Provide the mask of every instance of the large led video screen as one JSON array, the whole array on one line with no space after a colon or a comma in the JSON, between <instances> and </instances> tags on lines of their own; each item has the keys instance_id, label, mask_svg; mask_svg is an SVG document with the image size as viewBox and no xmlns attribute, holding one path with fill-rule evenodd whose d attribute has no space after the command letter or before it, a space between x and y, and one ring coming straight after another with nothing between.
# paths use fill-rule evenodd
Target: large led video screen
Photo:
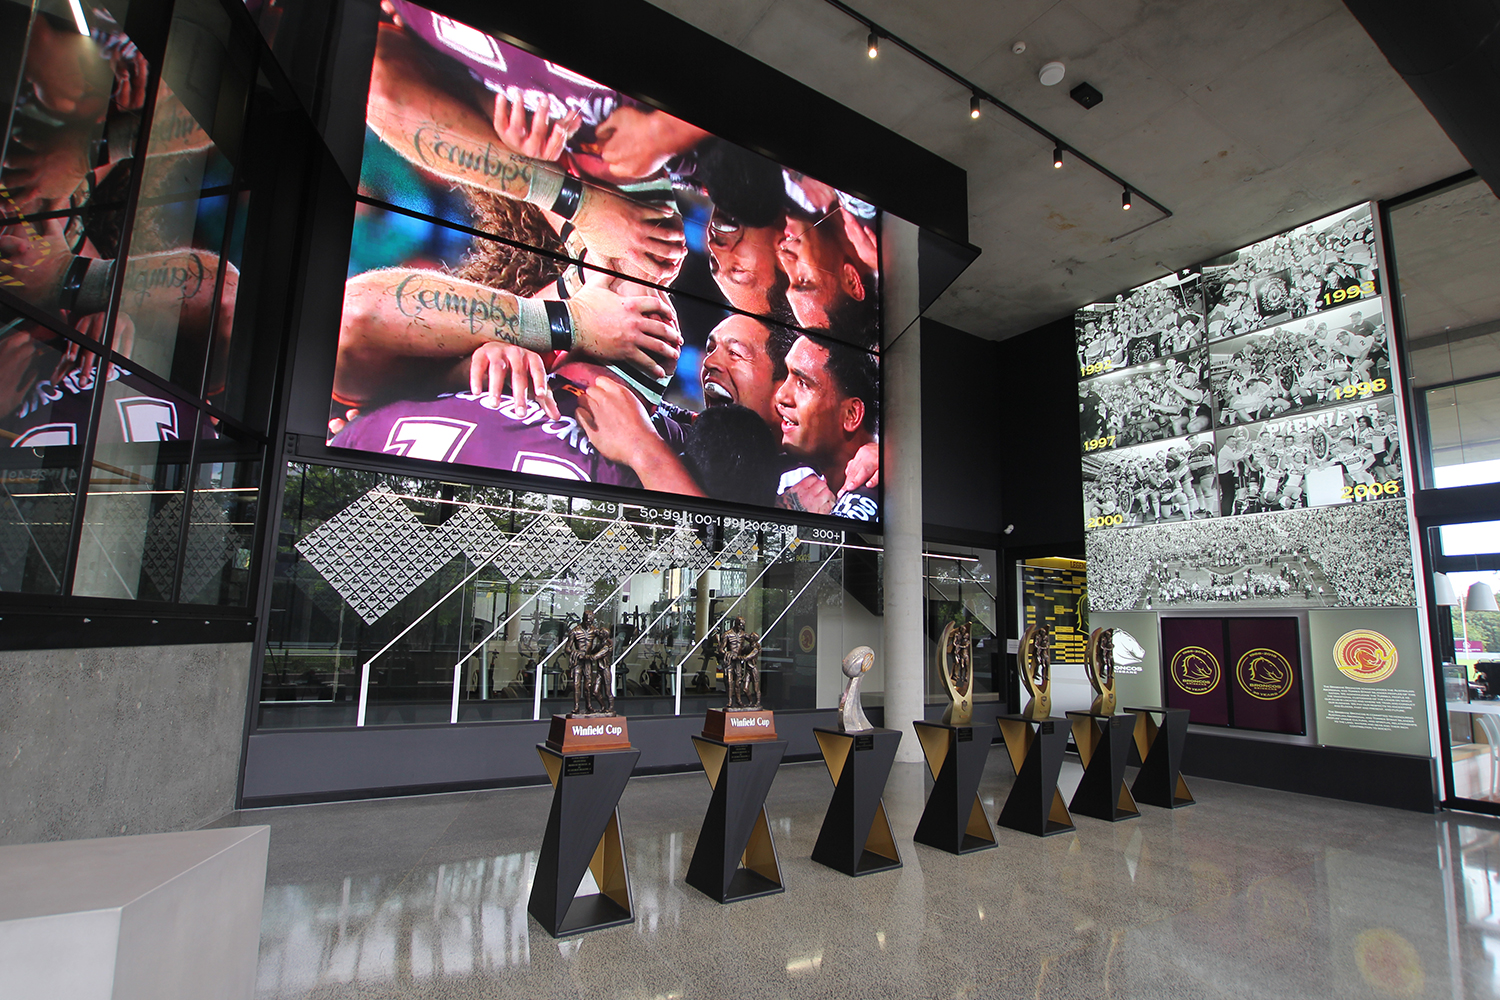
<instances>
[{"instance_id":1,"label":"large led video screen","mask_svg":"<svg viewBox=\"0 0 1500 1000\"><path fill-rule=\"evenodd\" d=\"M879 211L872 205L480 30L402 0L387 0L379 29L368 98L365 139L329 420L331 447L873 521L880 519Z\"/></svg>"},{"instance_id":2,"label":"large led video screen","mask_svg":"<svg viewBox=\"0 0 1500 1000\"><path fill-rule=\"evenodd\" d=\"M1369 207L1362 204L1077 311L1081 451L1091 607L1098 610L1272 606L1327 607L1409 606L1413 603L1401 429Z\"/></svg>"}]
</instances>

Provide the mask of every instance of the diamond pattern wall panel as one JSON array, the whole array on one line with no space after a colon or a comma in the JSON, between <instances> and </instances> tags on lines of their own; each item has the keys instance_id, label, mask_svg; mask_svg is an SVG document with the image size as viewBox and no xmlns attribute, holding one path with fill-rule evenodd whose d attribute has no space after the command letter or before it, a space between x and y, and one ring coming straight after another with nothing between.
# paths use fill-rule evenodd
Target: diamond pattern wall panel
<instances>
[{"instance_id":1,"label":"diamond pattern wall panel","mask_svg":"<svg viewBox=\"0 0 1500 1000\"><path fill-rule=\"evenodd\" d=\"M397 496L378 486L300 540L295 547L368 625L377 621L434 575L461 550L452 532L426 527Z\"/></svg>"}]
</instances>

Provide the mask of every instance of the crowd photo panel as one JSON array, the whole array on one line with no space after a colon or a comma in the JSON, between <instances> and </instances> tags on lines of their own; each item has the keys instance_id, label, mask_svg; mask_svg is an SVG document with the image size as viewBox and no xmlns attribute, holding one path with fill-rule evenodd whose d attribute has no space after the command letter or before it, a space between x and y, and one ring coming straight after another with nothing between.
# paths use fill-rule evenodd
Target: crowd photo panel
<instances>
[{"instance_id":1,"label":"crowd photo panel","mask_svg":"<svg viewBox=\"0 0 1500 1000\"><path fill-rule=\"evenodd\" d=\"M1414 605L1400 429L1370 206L1359 205L1077 311L1079 410L1091 607L1100 611L1263 605L1315 608Z\"/></svg>"},{"instance_id":2,"label":"crowd photo panel","mask_svg":"<svg viewBox=\"0 0 1500 1000\"><path fill-rule=\"evenodd\" d=\"M473 27L402 0L385 3L370 80L365 141L328 426L331 447L870 521L880 514L879 211L872 205Z\"/></svg>"}]
</instances>

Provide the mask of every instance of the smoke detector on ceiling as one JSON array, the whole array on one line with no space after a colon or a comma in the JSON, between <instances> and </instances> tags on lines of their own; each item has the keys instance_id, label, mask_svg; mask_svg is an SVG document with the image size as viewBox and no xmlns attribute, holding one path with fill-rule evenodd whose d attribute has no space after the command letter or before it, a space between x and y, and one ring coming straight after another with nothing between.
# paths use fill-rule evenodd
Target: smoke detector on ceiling
<instances>
[{"instance_id":1,"label":"smoke detector on ceiling","mask_svg":"<svg viewBox=\"0 0 1500 1000\"><path fill-rule=\"evenodd\" d=\"M1011 51L1017 55L1023 54L1026 50L1026 42L1019 40L1012 44Z\"/></svg>"},{"instance_id":2,"label":"smoke detector on ceiling","mask_svg":"<svg viewBox=\"0 0 1500 1000\"><path fill-rule=\"evenodd\" d=\"M1038 77L1043 86L1054 86L1062 81L1066 72L1066 66L1060 61L1053 60L1048 62L1041 67Z\"/></svg>"}]
</instances>

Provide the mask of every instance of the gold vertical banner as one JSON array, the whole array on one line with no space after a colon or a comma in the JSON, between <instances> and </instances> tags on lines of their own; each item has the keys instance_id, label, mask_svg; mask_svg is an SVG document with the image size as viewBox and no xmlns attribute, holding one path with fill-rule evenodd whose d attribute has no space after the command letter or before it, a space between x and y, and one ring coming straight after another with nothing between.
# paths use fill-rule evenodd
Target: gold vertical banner
<instances>
[{"instance_id":1,"label":"gold vertical banner","mask_svg":"<svg viewBox=\"0 0 1500 1000\"><path fill-rule=\"evenodd\" d=\"M1053 664L1084 665L1088 635L1085 560L1053 557L1027 560L1021 564L1022 630L1034 624L1046 624L1053 633Z\"/></svg>"}]
</instances>

